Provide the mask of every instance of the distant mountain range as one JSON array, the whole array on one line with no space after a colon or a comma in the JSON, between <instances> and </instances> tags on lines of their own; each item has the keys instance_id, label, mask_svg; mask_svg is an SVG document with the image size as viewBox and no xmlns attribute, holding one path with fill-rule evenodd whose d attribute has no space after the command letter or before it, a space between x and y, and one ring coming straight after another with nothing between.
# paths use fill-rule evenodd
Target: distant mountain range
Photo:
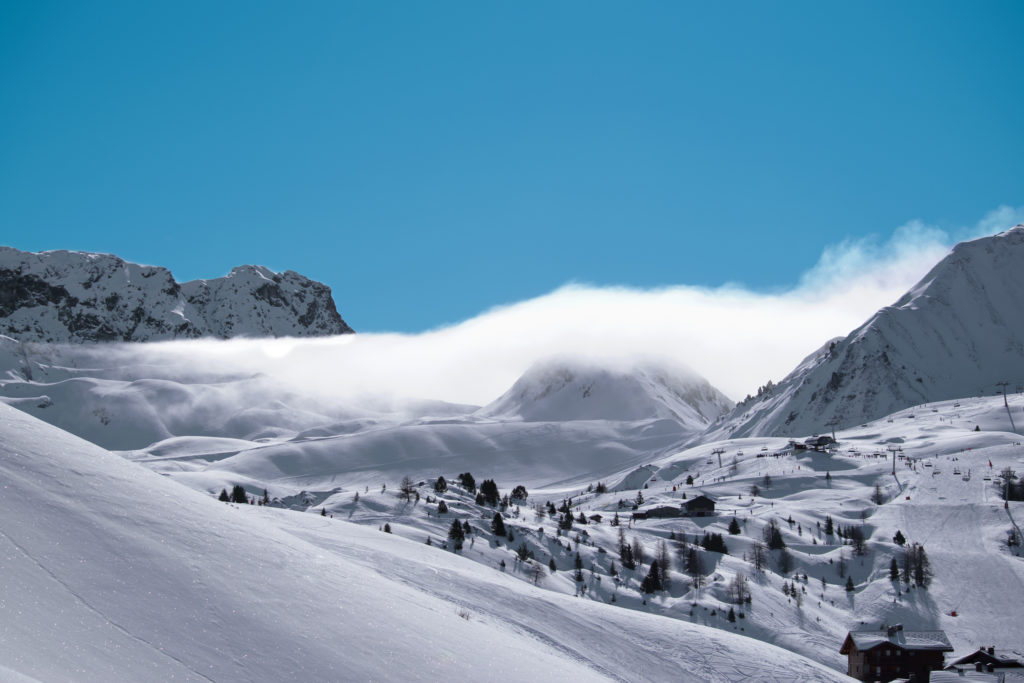
<instances>
[{"instance_id":1,"label":"distant mountain range","mask_svg":"<svg viewBox=\"0 0 1024 683\"><path fill-rule=\"evenodd\" d=\"M704 441L731 437L805 434L827 431L830 422L842 428L872 420L914 405L995 392L999 382L1007 382L1011 392L1024 382L1024 224L1007 231L956 245L929 273L894 304L880 310L848 336L827 342L778 384L763 387L758 396L741 403L699 438Z\"/></svg>"},{"instance_id":2,"label":"distant mountain range","mask_svg":"<svg viewBox=\"0 0 1024 683\"><path fill-rule=\"evenodd\" d=\"M239 266L225 277L177 283L168 269L131 263L112 255L70 251L26 252L0 246L0 333L22 341L69 343L122 341L139 342L197 338L320 336L353 332L338 313L329 288L292 271L277 274L261 266Z\"/></svg>"}]
</instances>

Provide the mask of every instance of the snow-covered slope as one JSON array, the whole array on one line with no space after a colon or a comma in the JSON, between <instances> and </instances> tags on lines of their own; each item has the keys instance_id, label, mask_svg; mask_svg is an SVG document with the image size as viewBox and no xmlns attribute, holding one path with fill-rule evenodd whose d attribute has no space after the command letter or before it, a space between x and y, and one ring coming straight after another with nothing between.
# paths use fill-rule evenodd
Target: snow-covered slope
<instances>
[{"instance_id":1,"label":"snow-covered slope","mask_svg":"<svg viewBox=\"0 0 1024 683\"><path fill-rule=\"evenodd\" d=\"M238 266L226 277L178 284L167 269L130 263L111 255L69 251L27 252L0 246L0 333L25 341L78 342L107 341L148 341L202 337L230 338L238 336L265 337L338 335L352 331L338 314L329 288L291 271L278 275L261 266Z\"/></svg>"},{"instance_id":2,"label":"snow-covered slope","mask_svg":"<svg viewBox=\"0 0 1024 683\"><path fill-rule=\"evenodd\" d=\"M0 674L11 680L68 681L157 680L254 681L309 680L575 680L840 681L834 672L792 653L728 633L548 592L440 549L329 518L255 506L231 506L189 490L7 406L0 406L0 559L4 575L0 587Z\"/></svg>"},{"instance_id":3,"label":"snow-covered slope","mask_svg":"<svg viewBox=\"0 0 1024 683\"><path fill-rule=\"evenodd\" d=\"M788 377L756 398L739 404L727 418L712 426L704 438L822 432L833 419L842 427L858 424L915 404L994 392L997 382L1008 381L1011 389L1024 383L1024 310L1020 298L1024 288L1024 224L1005 232L960 244L894 305L884 308L844 339L832 340L800 364Z\"/></svg>"},{"instance_id":4,"label":"snow-covered slope","mask_svg":"<svg viewBox=\"0 0 1024 683\"><path fill-rule=\"evenodd\" d=\"M667 419L676 421L686 429L703 429L707 424L732 407L732 402L702 378L685 370L651 362L622 369L575 360L561 359L539 363L528 370L504 395L481 410L478 415L496 418L530 421L617 420Z\"/></svg>"}]
</instances>

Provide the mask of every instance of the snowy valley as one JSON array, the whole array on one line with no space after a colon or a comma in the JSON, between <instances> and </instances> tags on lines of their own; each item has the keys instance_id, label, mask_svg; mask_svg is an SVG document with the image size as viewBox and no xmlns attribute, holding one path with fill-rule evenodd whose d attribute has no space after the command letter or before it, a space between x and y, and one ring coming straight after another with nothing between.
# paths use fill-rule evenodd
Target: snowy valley
<instances>
[{"instance_id":1,"label":"snowy valley","mask_svg":"<svg viewBox=\"0 0 1024 683\"><path fill-rule=\"evenodd\" d=\"M736 406L705 379L674 362L646 359L613 367L567 358L543 359L487 406L464 405L419 398L309 391L231 363L230 340L213 355L190 342L98 345L39 333L59 329L14 310L0 344L0 514L3 572L0 677L12 680L384 680L451 677L655 681L849 681L840 647L848 631L900 623L910 630L944 630L958 655L985 644L1024 652L1024 565L1018 525L1024 512L1014 493L1024 472L1024 394L1024 316L1017 301L1024 265L1024 225L1004 233L959 245L914 289L845 338L827 343L784 379ZM147 336L124 332L115 321L89 323L130 341L173 338L174 305ZM214 320L253 289L248 285L210 309ZM806 449L805 440L834 429L836 444ZM926 550L927 566L903 566L916 547ZM713 515L687 516L703 500L713 501ZM233 329L254 336L268 329L239 322Z\"/></svg>"}]
</instances>

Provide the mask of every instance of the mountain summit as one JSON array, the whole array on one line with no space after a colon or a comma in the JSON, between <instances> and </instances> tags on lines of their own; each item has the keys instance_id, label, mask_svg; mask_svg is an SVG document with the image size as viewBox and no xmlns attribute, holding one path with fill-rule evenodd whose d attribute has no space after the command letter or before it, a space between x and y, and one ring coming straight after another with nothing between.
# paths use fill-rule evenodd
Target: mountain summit
<instances>
[{"instance_id":1,"label":"mountain summit","mask_svg":"<svg viewBox=\"0 0 1024 683\"><path fill-rule=\"evenodd\" d=\"M993 392L999 382L1010 382L1010 389L1024 383L1024 312L1019 297L1024 288L1024 223L1002 233L959 244L922 279L893 305L883 308L845 338L833 340L807 358L779 384L736 406L730 417L708 431L720 437L814 433L823 430L834 420L838 429L872 420L914 405Z\"/></svg>"},{"instance_id":2,"label":"mountain summit","mask_svg":"<svg viewBox=\"0 0 1024 683\"><path fill-rule=\"evenodd\" d=\"M601 420L630 421L652 419L671 419L689 429L701 430L709 423L732 407L732 402L704 379L686 370L649 362L627 370L575 360L560 359L541 362L528 369L505 394L478 412L482 416L518 419L529 422L544 421Z\"/></svg>"},{"instance_id":3,"label":"mountain summit","mask_svg":"<svg viewBox=\"0 0 1024 683\"><path fill-rule=\"evenodd\" d=\"M289 270L280 275L260 266L239 266L222 278L177 283L168 269L131 263L112 255L70 251L26 252L0 246L0 333L25 341L70 343L113 341L136 342L205 337L222 338L241 337L326 336L353 332L337 312L329 287Z\"/></svg>"}]
</instances>

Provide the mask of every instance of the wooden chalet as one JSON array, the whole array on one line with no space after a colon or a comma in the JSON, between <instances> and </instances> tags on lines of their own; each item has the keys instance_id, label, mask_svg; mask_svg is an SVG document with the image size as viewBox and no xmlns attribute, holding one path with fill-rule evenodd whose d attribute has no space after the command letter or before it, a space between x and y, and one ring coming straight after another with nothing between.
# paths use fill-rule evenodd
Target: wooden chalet
<instances>
[{"instance_id":1,"label":"wooden chalet","mask_svg":"<svg viewBox=\"0 0 1024 683\"><path fill-rule=\"evenodd\" d=\"M714 516L715 512L715 501L709 497L702 494L685 502L684 507L687 516L694 517Z\"/></svg>"},{"instance_id":2,"label":"wooden chalet","mask_svg":"<svg viewBox=\"0 0 1024 683\"><path fill-rule=\"evenodd\" d=\"M1024 653L1013 650L995 648L996 647L982 647L972 653L954 660L946 667L948 671L979 672L1002 672L1012 670L1019 672L1024 678Z\"/></svg>"},{"instance_id":3,"label":"wooden chalet","mask_svg":"<svg viewBox=\"0 0 1024 683\"><path fill-rule=\"evenodd\" d=\"M942 670L944 666L944 653L954 651L944 631L905 631L901 624L877 630L862 630L849 632L839 652L848 656L848 675L867 683L877 682L886 683L895 679L911 679L919 683L928 683L930 672Z\"/></svg>"}]
</instances>

